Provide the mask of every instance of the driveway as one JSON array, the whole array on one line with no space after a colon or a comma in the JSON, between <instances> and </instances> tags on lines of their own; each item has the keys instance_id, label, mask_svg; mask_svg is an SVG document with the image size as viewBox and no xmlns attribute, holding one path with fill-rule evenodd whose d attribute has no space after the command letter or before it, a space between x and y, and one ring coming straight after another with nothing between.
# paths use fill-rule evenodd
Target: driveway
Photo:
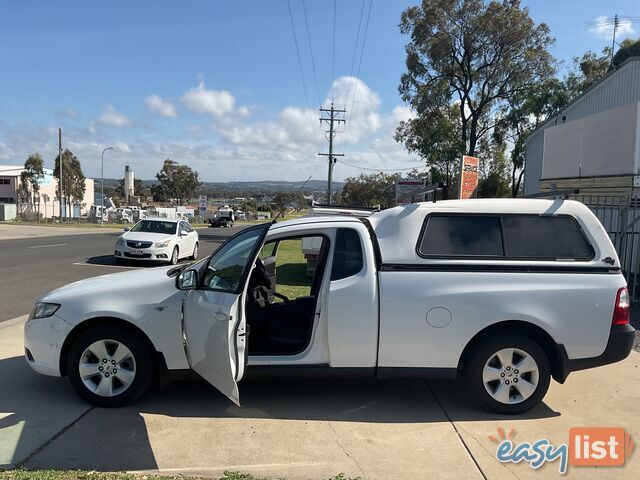
<instances>
[{"instance_id":1,"label":"driveway","mask_svg":"<svg viewBox=\"0 0 640 480\"><path fill-rule=\"evenodd\" d=\"M462 386L451 382L344 380L261 379L241 382L241 407L237 407L204 382L178 382L159 392L154 392L133 406L120 409L101 409L88 406L76 397L66 379L42 377L30 371L22 357L22 328L25 316L0 323L0 468L21 465L31 468L64 468L215 476L232 469L261 476L294 479L328 478L339 473L371 479L466 478L560 478L556 464L549 464L537 471L524 464L499 464L495 458L496 444L489 439L501 427L506 433L514 429L518 441L547 438L557 445L567 441L569 428L576 426L624 427L638 441L640 434L640 384L638 380L640 354L632 352L630 358L619 364L572 374L564 386L553 383L545 403L524 416L506 417L486 413L467 401ZM620 479L637 477L640 461L635 454L623 469L597 470L590 467L570 467L566 478L601 478L608 473Z\"/></svg>"}]
</instances>

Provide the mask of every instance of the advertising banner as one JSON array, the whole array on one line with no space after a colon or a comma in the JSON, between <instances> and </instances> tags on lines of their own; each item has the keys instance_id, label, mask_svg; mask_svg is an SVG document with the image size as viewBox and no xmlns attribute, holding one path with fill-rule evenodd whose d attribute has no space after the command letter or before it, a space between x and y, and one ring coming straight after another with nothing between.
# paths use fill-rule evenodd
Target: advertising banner
<instances>
[{"instance_id":1,"label":"advertising banner","mask_svg":"<svg viewBox=\"0 0 640 480\"><path fill-rule=\"evenodd\" d=\"M425 186L425 179L418 179L404 178L406 179L401 179L396 182L396 206L411 203L415 201L414 197L424 192Z\"/></svg>"},{"instance_id":2,"label":"advertising banner","mask_svg":"<svg viewBox=\"0 0 640 480\"><path fill-rule=\"evenodd\" d=\"M462 199L477 198L477 192L479 171L479 160L477 157L463 156L460 179L460 193L459 198Z\"/></svg>"}]
</instances>

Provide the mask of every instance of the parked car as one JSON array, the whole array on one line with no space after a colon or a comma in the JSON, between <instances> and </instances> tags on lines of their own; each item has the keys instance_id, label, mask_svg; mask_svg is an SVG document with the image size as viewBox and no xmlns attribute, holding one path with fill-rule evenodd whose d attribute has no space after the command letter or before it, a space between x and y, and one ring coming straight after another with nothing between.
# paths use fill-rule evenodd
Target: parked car
<instances>
[{"instance_id":1,"label":"parked car","mask_svg":"<svg viewBox=\"0 0 640 480\"><path fill-rule=\"evenodd\" d=\"M167 263L174 265L182 258L198 259L199 235L187 221L178 219L152 218L139 220L131 229L124 227L125 232L116 240L114 255L117 261L130 260L138 260Z\"/></svg>"},{"instance_id":2,"label":"parked car","mask_svg":"<svg viewBox=\"0 0 640 480\"><path fill-rule=\"evenodd\" d=\"M235 219L234 211L230 208L220 208L214 218L209 218L210 227L217 227L228 228L233 227Z\"/></svg>"},{"instance_id":3,"label":"parked car","mask_svg":"<svg viewBox=\"0 0 640 480\"><path fill-rule=\"evenodd\" d=\"M629 297L616 252L603 227L586 206L574 201L495 199L412 204L375 213L368 217L324 216L264 224L242 230L205 259L193 265L118 273L77 282L49 293L37 302L25 326L25 359L34 370L45 375L67 376L80 397L97 406L118 406L135 400L147 390L155 375L191 368L233 401L239 403L238 383L246 373L273 370L345 372L375 376L464 377L471 395L490 410L511 415L528 410L542 401L552 377L562 384L571 372L625 359L632 347L634 330L629 324ZM301 239L318 237L322 244L314 275L307 283ZM598 374L592 375L592 385L597 388Z\"/></svg>"}]
</instances>

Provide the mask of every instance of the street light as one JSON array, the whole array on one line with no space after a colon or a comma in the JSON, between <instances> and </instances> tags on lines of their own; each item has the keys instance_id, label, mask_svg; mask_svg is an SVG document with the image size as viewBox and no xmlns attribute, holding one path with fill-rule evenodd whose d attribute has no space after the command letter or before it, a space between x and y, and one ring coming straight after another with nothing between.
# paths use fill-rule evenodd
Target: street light
<instances>
[{"instance_id":1,"label":"street light","mask_svg":"<svg viewBox=\"0 0 640 480\"><path fill-rule=\"evenodd\" d=\"M107 147L103 149L101 156L101 210L100 214L101 218L101 226L103 226L104 214L104 155L105 151L109 150L113 150L113 147Z\"/></svg>"}]
</instances>

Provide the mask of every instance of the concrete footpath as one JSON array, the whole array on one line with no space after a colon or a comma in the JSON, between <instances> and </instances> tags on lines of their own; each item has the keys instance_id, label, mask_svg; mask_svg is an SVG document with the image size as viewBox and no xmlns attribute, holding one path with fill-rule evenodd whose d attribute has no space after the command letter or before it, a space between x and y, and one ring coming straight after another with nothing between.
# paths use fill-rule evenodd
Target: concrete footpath
<instances>
[{"instance_id":1,"label":"concrete footpath","mask_svg":"<svg viewBox=\"0 0 640 480\"><path fill-rule=\"evenodd\" d=\"M101 227L97 226L87 227L61 226L51 226L32 224L26 225L11 223L0 223L0 240L29 238L72 235L81 234L90 234L110 232L121 232L122 228L115 228L107 226Z\"/></svg>"},{"instance_id":2,"label":"concrete footpath","mask_svg":"<svg viewBox=\"0 0 640 480\"><path fill-rule=\"evenodd\" d=\"M32 372L22 357L22 329L24 316L0 324L0 467L61 468L217 476L228 470L289 479L319 479L341 474L368 479L481 478L609 478L626 479L639 478L640 457L636 451L622 468L569 467L567 475L559 475L557 461L534 471L528 464L501 464L494 458L497 445L488 438L501 428L506 432L515 430L514 442L532 442L545 437L556 445L568 442L570 427L623 427L640 443L640 354L633 352L625 362L571 375L564 386L553 383L544 403L526 415L511 417L498 416L482 411L468 401L461 386L453 382L349 380L254 380L240 384L242 407L236 407L205 382L180 382L145 397L135 405L120 409L94 409L78 399L65 379L43 377Z\"/></svg>"}]
</instances>

